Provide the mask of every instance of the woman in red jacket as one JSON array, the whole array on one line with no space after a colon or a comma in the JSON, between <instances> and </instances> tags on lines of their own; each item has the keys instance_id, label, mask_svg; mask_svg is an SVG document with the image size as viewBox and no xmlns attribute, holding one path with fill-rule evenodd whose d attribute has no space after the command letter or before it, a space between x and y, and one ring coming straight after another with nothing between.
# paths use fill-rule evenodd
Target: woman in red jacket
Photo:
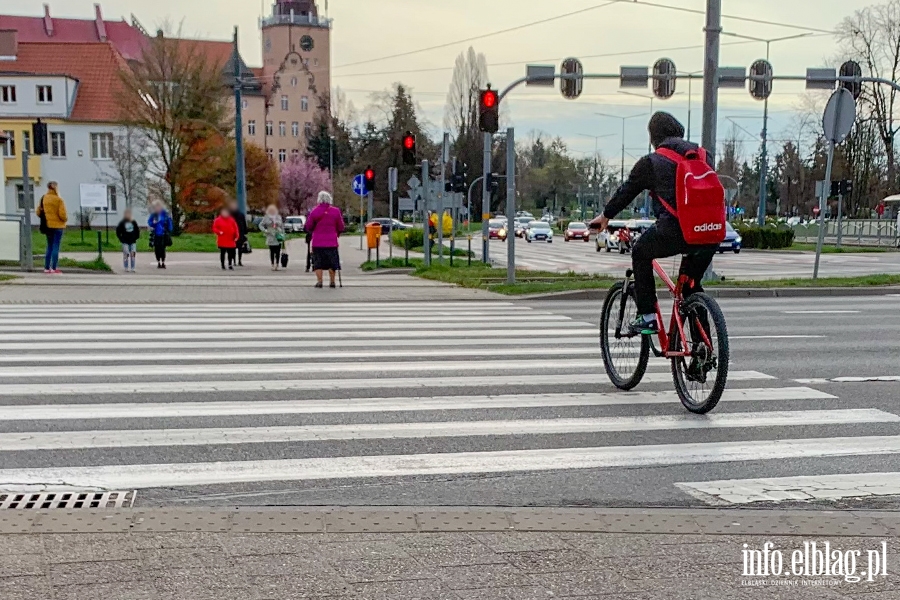
<instances>
[{"instance_id":1,"label":"woman in red jacket","mask_svg":"<svg viewBox=\"0 0 900 600\"><path fill-rule=\"evenodd\" d=\"M223 208L217 218L213 221L212 228L213 233L217 236L217 246L220 252L220 258L221 268L225 271L225 257L228 256L228 270L234 270L237 242L240 236L238 225L227 208Z\"/></svg>"}]
</instances>

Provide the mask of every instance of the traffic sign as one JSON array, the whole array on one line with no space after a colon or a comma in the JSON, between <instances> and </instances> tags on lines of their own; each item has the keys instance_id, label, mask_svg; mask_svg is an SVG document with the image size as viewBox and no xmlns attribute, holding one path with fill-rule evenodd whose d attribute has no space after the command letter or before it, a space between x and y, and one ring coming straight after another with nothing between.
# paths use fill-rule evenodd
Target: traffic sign
<instances>
[{"instance_id":1,"label":"traffic sign","mask_svg":"<svg viewBox=\"0 0 900 600\"><path fill-rule=\"evenodd\" d=\"M555 65L526 65L526 77L530 78L526 82L526 86L533 86L554 87L555 69Z\"/></svg>"},{"instance_id":2,"label":"traffic sign","mask_svg":"<svg viewBox=\"0 0 900 600\"><path fill-rule=\"evenodd\" d=\"M356 195L360 196L364 196L367 192L365 182L365 178L364 174L359 174L354 177L352 184L352 190Z\"/></svg>"},{"instance_id":3,"label":"traffic sign","mask_svg":"<svg viewBox=\"0 0 900 600\"><path fill-rule=\"evenodd\" d=\"M421 182L416 176L412 176L407 182L407 184L412 190L421 186Z\"/></svg>"},{"instance_id":4,"label":"traffic sign","mask_svg":"<svg viewBox=\"0 0 900 600\"><path fill-rule=\"evenodd\" d=\"M823 118L823 122L825 137L834 144L839 144L844 140L851 130L856 117L856 104L851 92L845 88L838 88L832 95L827 104Z\"/></svg>"}]
</instances>

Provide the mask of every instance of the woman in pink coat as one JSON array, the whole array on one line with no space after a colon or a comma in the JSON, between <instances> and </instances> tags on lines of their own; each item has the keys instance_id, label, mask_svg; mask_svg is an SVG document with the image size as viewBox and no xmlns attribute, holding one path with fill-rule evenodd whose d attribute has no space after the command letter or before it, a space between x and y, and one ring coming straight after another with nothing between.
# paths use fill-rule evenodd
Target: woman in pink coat
<instances>
[{"instance_id":1,"label":"woman in pink coat","mask_svg":"<svg viewBox=\"0 0 900 600\"><path fill-rule=\"evenodd\" d=\"M333 206L332 194L322 190L318 195L317 205L310 213L307 219L305 229L312 235L311 244L314 268L317 279L316 288L323 288L323 270L328 270L330 278L330 287L335 289L335 272L341 268L338 251L338 237L344 230L344 221L340 210Z\"/></svg>"}]
</instances>

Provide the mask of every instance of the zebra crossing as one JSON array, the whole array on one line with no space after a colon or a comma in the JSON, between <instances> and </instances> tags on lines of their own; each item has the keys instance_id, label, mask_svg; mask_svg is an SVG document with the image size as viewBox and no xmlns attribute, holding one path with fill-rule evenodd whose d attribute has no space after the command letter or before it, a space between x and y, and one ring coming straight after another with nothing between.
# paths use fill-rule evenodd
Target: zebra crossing
<instances>
[{"instance_id":1,"label":"zebra crossing","mask_svg":"<svg viewBox=\"0 0 900 600\"><path fill-rule=\"evenodd\" d=\"M466 482L475 476L545 476L544 486L588 473L612 486L638 469L669 470L659 482L669 496L709 504L735 504L787 500L831 500L845 497L900 494L900 470L853 474L840 461L852 457L900 457L900 442L898 414L860 404L844 405L830 392L780 379L742 364L738 346L723 401L715 413L701 417L686 413L676 399L667 362L653 357L641 387L628 393L612 388L603 370L594 324L510 301L274 304L0 305L0 493L139 490L178 489L221 492L248 486L263 495L274 482L301 492L321 481L349 488L371 482L404 482L405 489L429 490L436 476ZM723 479L731 465L740 465L741 478ZM508 494L504 503L524 503L523 499ZM776 463L784 476L770 476Z\"/></svg>"}]
</instances>

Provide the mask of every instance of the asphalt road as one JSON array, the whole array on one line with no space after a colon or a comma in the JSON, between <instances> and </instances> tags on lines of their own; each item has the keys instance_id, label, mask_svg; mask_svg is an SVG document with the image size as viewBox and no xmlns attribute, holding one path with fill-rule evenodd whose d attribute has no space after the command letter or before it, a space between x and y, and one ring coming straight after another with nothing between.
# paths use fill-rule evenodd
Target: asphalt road
<instances>
[{"instance_id":1,"label":"asphalt road","mask_svg":"<svg viewBox=\"0 0 900 600\"><path fill-rule=\"evenodd\" d=\"M516 259L518 268L564 272L568 271L609 274L619 276L631 265L630 254L621 255L617 252L597 252L595 242L571 241L567 243L558 237L552 244L540 242L528 243L521 239L516 239ZM787 251L762 251L744 250L738 254L727 252L715 256L713 267L717 274L733 279L772 279L794 277L808 277L812 276L815 252ZM900 252L891 251L878 253L822 254L820 266L820 276L849 276L886 273L891 274L900 273ZM495 265L506 265L507 253L506 243L495 240L491 242L491 258ZM662 263L677 269L675 258Z\"/></svg>"},{"instance_id":2,"label":"asphalt road","mask_svg":"<svg viewBox=\"0 0 900 600\"><path fill-rule=\"evenodd\" d=\"M726 398L709 418L687 415L674 396L668 364L653 360L645 381L632 393L619 393L606 380L596 343L598 303L516 301L258 305L248 311L231 305L84 306L0 305L0 491L138 489L137 505L279 504L434 505L774 506L777 499L839 508L895 506L900 489L900 377L896 376L900 347L899 296L722 300L732 341L731 378ZM883 381L841 381L845 378L888 378Z\"/></svg>"}]
</instances>

